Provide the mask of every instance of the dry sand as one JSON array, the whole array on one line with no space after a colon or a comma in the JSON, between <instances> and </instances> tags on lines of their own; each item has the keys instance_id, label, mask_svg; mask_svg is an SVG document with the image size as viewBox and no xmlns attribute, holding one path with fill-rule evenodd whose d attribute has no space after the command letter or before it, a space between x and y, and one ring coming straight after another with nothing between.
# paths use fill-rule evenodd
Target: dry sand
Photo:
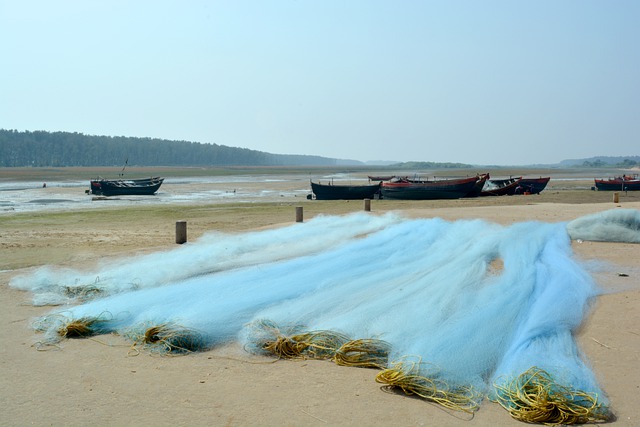
<instances>
[{"instance_id":1,"label":"dry sand","mask_svg":"<svg viewBox=\"0 0 640 427\"><path fill-rule=\"evenodd\" d=\"M523 426L499 406L486 401L474 416L448 411L425 401L383 391L374 380L377 371L344 367L321 361L276 361L250 355L235 345L181 357L164 357L130 353L130 345L118 336L101 336L91 339L64 341L59 348L39 352L33 344L39 339L30 328L31 319L48 312L51 308L30 306L30 295L7 286L11 277L38 265L57 264L79 267L93 265L101 256L117 257L174 247L174 220L188 219L190 241L208 230L240 230L279 226L295 219L291 202L275 205L235 207L184 207L162 214L126 212L126 219L101 221L97 212L21 217L1 222L0 293L2 302L0 362L2 367L2 386L0 390L0 424L10 426L39 425L69 426L100 425L257 425L458 426ZM628 278L609 273L596 277L603 288L617 291L600 297L577 338L609 398L617 418L613 425L640 426L640 283L638 276L640 245L612 243L574 242L575 253L582 258L613 262L619 272L634 272ZM400 209L407 217L482 218L503 224L527 220L564 221L607 209L640 208L638 197L621 198L620 204L612 204L609 197L597 203L566 203L545 199L544 195L478 204L467 201L453 204L372 202L372 213ZM340 214L361 209L361 203L304 201L305 219L321 213ZM104 211L103 216L112 219L121 214Z\"/></svg>"}]
</instances>

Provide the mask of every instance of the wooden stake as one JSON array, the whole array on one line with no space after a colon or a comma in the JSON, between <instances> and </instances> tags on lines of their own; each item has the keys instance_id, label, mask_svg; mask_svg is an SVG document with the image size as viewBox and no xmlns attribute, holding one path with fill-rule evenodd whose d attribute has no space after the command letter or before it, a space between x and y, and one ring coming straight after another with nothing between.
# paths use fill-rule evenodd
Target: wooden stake
<instances>
[{"instance_id":1,"label":"wooden stake","mask_svg":"<svg viewBox=\"0 0 640 427\"><path fill-rule=\"evenodd\" d=\"M176 243L178 244L182 244L186 242L187 242L187 221L177 221L176 224Z\"/></svg>"}]
</instances>

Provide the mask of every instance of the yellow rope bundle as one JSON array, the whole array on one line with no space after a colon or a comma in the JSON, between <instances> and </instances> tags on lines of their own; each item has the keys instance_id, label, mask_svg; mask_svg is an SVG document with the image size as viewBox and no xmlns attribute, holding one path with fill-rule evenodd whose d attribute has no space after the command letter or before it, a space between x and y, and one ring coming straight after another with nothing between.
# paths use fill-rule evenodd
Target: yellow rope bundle
<instances>
[{"instance_id":1,"label":"yellow rope bundle","mask_svg":"<svg viewBox=\"0 0 640 427\"><path fill-rule=\"evenodd\" d=\"M420 362L402 360L393 363L391 368L384 369L376 377L376 381L392 388L400 388L406 395L415 395L443 406L449 409L471 413L478 409L482 396L476 392L472 387L452 387L445 382L438 379L435 374L431 377L427 377L422 373L427 371L426 365Z\"/></svg>"},{"instance_id":2,"label":"yellow rope bundle","mask_svg":"<svg viewBox=\"0 0 640 427\"><path fill-rule=\"evenodd\" d=\"M98 321L98 319L92 318L80 318L72 321L60 327L57 332L59 336L66 338L77 338L88 337L94 335L94 331L91 326L95 325Z\"/></svg>"},{"instance_id":3,"label":"yellow rope bundle","mask_svg":"<svg viewBox=\"0 0 640 427\"><path fill-rule=\"evenodd\" d=\"M349 341L342 345L335 353L333 360L337 365L379 369L383 369L387 366L388 360L388 356L390 349L390 344L382 340L370 339L360 339Z\"/></svg>"},{"instance_id":4,"label":"yellow rope bundle","mask_svg":"<svg viewBox=\"0 0 640 427\"><path fill-rule=\"evenodd\" d=\"M598 402L597 395L573 389L569 387L561 386L554 382L549 373L536 367L532 367L504 385L494 385L496 392L496 401L509 412L512 417L518 420L531 423L543 423L548 425L569 424L580 424L590 422L607 421L611 416L607 407Z\"/></svg>"},{"instance_id":5,"label":"yellow rope bundle","mask_svg":"<svg viewBox=\"0 0 640 427\"><path fill-rule=\"evenodd\" d=\"M134 341L133 348L139 345L154 352L165 354L168 353L186 353L205 349L205 342L202 336L196 331L173 324L167 323L146 328L142 334L138 332L130 331L125 334L126 337Z\"/></svg>"},{"instance_id":6,"label":"yellow rope bundle","mask_svg":"<svg viewBox=\"0 0 640 427\"><path fill-rule=\"evenodd\" d=\"M340 333L329 331L314 331L294 335L290 337L282 335L277 336L275 340L262 342L262 349L275 355L279 358L286 358L290 359L299 358L322 359L331 359L339 348L345 343L349 341L348 337Z\"/></svg>"},{"instance_id":7,"label":"yellow rope bundle","mask_svg":"<svg viewBox=\"0 0 640 427\"><path fill-rule=\"evenodd\" d=\"M51 324L58 321L60 325L56 331L59 337L66 338L81 338L88 337L105 332L104 324L112 320L112 316L110 312L105 312L97 317L84 317L70 321L62 315L50 317L44 320L44 324Z\"/></svg>"},{"instance_id":8,"label":"yellow rope bundle","mask_svg":"<svg viewBox=\"0 0 640 427\"><path fill-rule=\"evenodd\" d=\"M267 352L274 354L279 358L288 359L303 358L303 352L308 347L308 343L294 341L293 339L283 336L278 336L275 340L266 342L262 344L262 349Z\"/></svg>"}]
</instances>

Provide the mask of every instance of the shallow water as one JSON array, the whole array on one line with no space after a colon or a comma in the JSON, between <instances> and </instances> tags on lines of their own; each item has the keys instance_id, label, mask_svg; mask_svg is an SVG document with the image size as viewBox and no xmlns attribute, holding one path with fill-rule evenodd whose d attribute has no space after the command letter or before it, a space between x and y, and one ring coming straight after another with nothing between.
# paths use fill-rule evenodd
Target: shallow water
<instances>
[{"instance_id":1,"label":"shallow water","mask_svg":"<svg viewBox=\"0 0 640 427\"><path fill-rule=\"evenodd\" d=\"M320 176L300 174L266 175L236 175L209 177L180 177L166 178L157 194L153 196L128 196L100 197L87 193L89 186L89 180L47 181L43 188L43 182L29 181L0 181L0 215L23 212L75 210L101 208L108 206L140 206L164 204L223 203L282 202L295 202L306 198L311 192L309 182L311 178L316 182L360 185L369 183L366 178L357 178L347 173L332 173ZM556 190L569 189L588 189L592 179L581 176L565 176L560 174L552 179Z\"/></svg>"},{"instance_id":2,"label":"shallow water","mask_svg":"<svg viewBox=\"0 0 640 427\"><path fill-rule=\"evenodd\" d=\"M287 200L294 201L298 198L305 198L310 193L309 180L299 175L275 176L252 176L239 176L166 178L156 196L128 196L98 197L88 193L89 181L57 181L47 182L45 188L42 182L8 181L0 182L0 215L21 212L35 212L43 210L69 210L103 208L107 206L151 205L168 203L227 202L254 202Z\"/></svg>"}]
</instances>

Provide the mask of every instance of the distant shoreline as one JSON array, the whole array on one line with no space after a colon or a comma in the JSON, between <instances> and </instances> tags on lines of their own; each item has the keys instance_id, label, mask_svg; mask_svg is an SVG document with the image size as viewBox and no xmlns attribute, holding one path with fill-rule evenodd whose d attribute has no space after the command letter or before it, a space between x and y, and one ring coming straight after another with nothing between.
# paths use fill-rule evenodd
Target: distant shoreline
<instances>
[{"instance_id":1,"label":"distant shoreline","mask_svg":"<svg viewBox=\"0 0 640 427\"><path fill-rule=\"evenodd\" d=\"M121 176L131 179L150 176L181 177L223 176L236 175L274 175L281 174L304 175L313 178L326 174L339 173L348 174L356 178L366 179L368 175L380 172L387 174L449 177L474 175L478 173L489 173L493 176L549 176L553 178L570 177L604 177L618 175L631 171L638 171L640 168L627 169L613 168L546 168L509 166L505 167L489 166L485 167L433 169L425 170L401 169L383 166L374 167L360 166L311 167L307 166L257 167L252 166L204 167L168 167L164 166L148 167L133 166L123 169L119 167L32 167L0 168L0 181L32 181L63 180L89 180L99 176L113 180Z\"/></svg>"}]
</instances>

